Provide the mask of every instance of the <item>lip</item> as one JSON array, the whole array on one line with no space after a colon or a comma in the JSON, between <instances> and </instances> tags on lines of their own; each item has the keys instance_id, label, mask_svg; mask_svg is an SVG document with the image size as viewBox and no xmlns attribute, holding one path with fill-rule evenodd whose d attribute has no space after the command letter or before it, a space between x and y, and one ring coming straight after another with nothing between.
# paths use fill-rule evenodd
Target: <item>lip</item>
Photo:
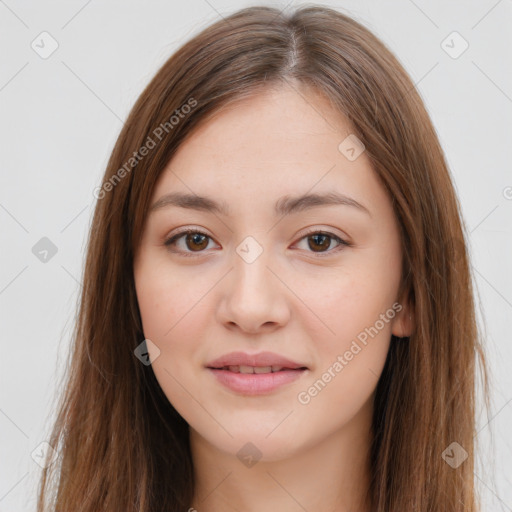
<instances>
[{"instance_id":1,"label":"lip","mask_svg":"<svg viewBox=\"0 0 512 512\"><path fill-rule=\"evenodd\" d=\"M206 367L211 368L221 368L225 366L258 366L262 367L274 365L292 369L307 368L305 364L298 363L278 354L270 352L262 352L254 354L250 354L243 352L231 352L220 357L206 364Z\"/></svg>"},{"instance_id":2,"label":"lip","mask_svg":"<svg viewBox=\"0 0 512 512\"><path fill-rule=\"evenodd\" d=\"M255 354L249 354L242 352L234 352L224 355L208 363L206 367L216 378L219 382L234 392L246 395L261 395L270 393L281 387L298 379L309 370L308 366L271 352L262 352ZM253 366L257 367L280 366L284 368L280 371L269 373L237 373L221 368L230 366Z\"/></svg>"}]
</instances>

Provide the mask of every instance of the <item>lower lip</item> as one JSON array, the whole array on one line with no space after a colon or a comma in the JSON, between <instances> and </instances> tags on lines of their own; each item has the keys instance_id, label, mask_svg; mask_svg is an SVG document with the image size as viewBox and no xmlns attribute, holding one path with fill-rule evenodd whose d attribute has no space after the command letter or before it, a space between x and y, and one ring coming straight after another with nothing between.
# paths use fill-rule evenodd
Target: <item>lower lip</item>
<instances>
[{"instance_id":1,"label":"lower lip","mask_svg":"<svg viewBox=\"0 0 512 512\"><path fill-rule=\"evenodd\" d=\"M218 381L233 391L248 395L260 395L268 393L288 383L290 383L300 378L307 370L286 370L272 373L250 374L237 373L226 370L208 368L208 370L214 374Z\"/></svg>"}]
</instances>

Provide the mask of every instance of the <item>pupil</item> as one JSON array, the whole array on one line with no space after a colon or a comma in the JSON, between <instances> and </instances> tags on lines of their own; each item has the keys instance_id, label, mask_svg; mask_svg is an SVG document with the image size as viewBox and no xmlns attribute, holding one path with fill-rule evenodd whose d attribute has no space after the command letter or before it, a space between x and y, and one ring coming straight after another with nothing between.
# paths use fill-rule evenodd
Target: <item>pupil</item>
<instances>
[{"instance_id":1,"label":"pupil","mask_svg":"<svg viewBox=\"0 0 512 512\"><path fill-rule=\"evenodd\" d=\"M203 245L198 249L202 249L207 246L207 242L205 246L204 244L204 240L206 240L206 236L198 233L192 233L187 235L187 247L190 240L193 244L201 244L201 239L203 239ZM193 247L189 247L189 248L193 250ZM197 249L197 245L196 246Z\"/></svg>"},{"instance_id":2,"label":"pupil","mask_svg":"<svg viewBox=\"0 0 512 512\"><path fill-rule=\"evenodd\" d=\"M328 248L329 244L328 242L327 245L327 246L321 242L316 241L319 239L323 239L324 243L326 239L331 238L327 235L321 234L317 234L309 237L310 239L314 241L314 245L315 244L323 245L323 249ZM310 248L312 248L314 251L315 249L310 245L312 244L309 244ZM316 251L319 252L321 251Z\"/></svg>"}]
</instances>

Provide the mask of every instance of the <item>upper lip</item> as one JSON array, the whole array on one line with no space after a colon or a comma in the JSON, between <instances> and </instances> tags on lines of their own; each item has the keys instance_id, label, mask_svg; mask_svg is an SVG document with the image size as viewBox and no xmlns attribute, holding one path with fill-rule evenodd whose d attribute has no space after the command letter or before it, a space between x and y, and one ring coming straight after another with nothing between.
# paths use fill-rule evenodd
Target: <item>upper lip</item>
<instances>
[{"instance_id":1,"label":"upper lip","mask_svg":"<svg viewBox=\"0 0 512 512\"><path fill-rule=\"evenodd\" d=\"M249 354L242 352L231 352L220 357L206 364L206 366L210 368L222 368L226 366L251 366L256 367L279 366L292 369L301 368L307 368L306 365L296 362L278 354L270 352L262 352L254 354Z\"/></svg>"}]
</instances>

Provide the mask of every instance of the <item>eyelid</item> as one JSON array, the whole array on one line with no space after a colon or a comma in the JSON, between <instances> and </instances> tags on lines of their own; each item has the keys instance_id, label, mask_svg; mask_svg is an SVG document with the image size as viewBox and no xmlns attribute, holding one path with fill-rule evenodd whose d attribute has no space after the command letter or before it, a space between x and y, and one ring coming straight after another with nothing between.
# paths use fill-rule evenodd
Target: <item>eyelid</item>
<instances>
[{"instance_id":1,"label":"eyelid","mask_svg":"<svg viewBox=\"0 0 512 512\"><path fill-rule=\"evenodd\" d=\"M316 258L327 257L336 254L341 250L346 247L351 247L353 244L340 236L332 232L327 229L317 228L319 227L313 227L305 232L300 234L297 242L299 242L310 235L316 234L325 235L338 242L338 246L334 248L324 252L305 251L308 253L311 254Z\"/></svg>"},{"instance_id":2,"label":"eyelid","mask_svg":"<svg viewBox=\"0 0 512 512\"><path fill-rule=\"evenodd\" d=\"M203 228L188 227L180 230L174 233L170 236L165 239L164 244L172 253L178 254L182 255L186 257L192 256L193 257L203 255L206 251L198 251L197 253L190 251L171 251L170 249L171 245L179 240L181 236L191 233L203 235L212 240L215 239L207 233L203 231Z\"/></svg>"},{"instance_id":3,"label":"eyelid","mask_svg":"<svg viewBox=\"0 0 512 512\"><path fill-rule=\"evenodd\" d=\"M312 228L307 231L300 234L297 242L301 241L309 235L316 234L325 235L338 242L338 246L325 252L306 251L314 255L314 257L326 257L336 253L345 247L350 247L354 244L325 229L320 228ZM165 239L164 244L167 247L171 247L172 244L179 240L181 236L191 233L203 235L212 240L215 241L213 237L202 230L203 228L188 227L180 230ZM170 251L174 253L182 255L186 257L190 256L194 257L203 255L207 252L205 250L196 252L190 251Z\"/></svg>"}]
</instances>

